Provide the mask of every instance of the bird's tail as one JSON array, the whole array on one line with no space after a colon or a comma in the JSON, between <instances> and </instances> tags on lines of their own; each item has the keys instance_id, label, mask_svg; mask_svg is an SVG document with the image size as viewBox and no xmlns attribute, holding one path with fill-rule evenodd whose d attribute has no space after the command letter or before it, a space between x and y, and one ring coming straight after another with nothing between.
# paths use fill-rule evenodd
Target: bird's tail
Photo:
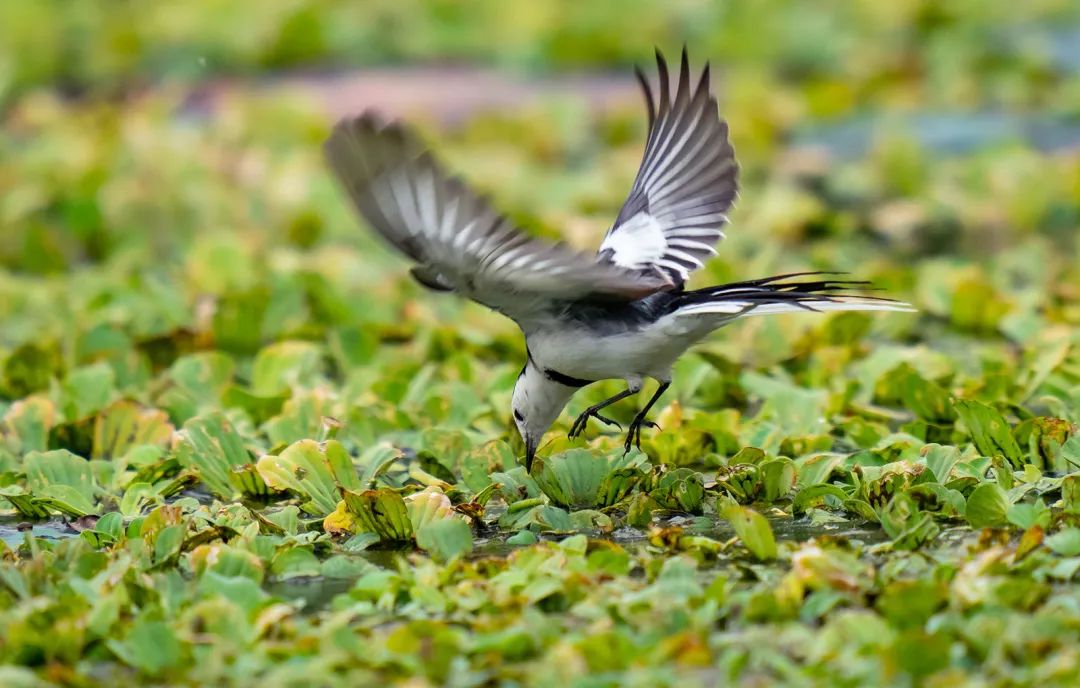
<instances>
[{"instance_id":1,"label":"bird's tail","mask_svg":"<svg viewBox=\"0 0 1080 688\"><path fill-rule=\"evenodd\" d=\"M857 311L889 311L912 312L917 310L907 303L882 297L856 293L873 290L869 282L861 281L829 279L832 275L845 274L832 272L801 272L716 286L682 293L672 304L672 310L679 315L726 315L734 317L792 312ZM814 277L819 279L799 280L799 278Z\"/></svg>"}]
</instances>

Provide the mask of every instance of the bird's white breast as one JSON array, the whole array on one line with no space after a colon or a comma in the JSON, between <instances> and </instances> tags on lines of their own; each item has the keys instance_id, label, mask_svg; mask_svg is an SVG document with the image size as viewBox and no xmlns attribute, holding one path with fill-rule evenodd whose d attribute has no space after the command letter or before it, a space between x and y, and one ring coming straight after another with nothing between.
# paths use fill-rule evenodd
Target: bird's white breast
<instances>
[{"instance_id":1,"label":"bird's white breast","mask_svg":"<svg viewBox=\"0 0 1080 688\"><path fill-rule=\"evenodd\" d=\"M569 376L586 380L614 379L635 376L670 379L670 369L675 360L701 337L696 332L675 325L666 318L642 329L612 334L599 334L588 327L563 324L555 324L529 333L527 339L532 357L541 369L550 369Z\"/></svg>"}]
</instances>

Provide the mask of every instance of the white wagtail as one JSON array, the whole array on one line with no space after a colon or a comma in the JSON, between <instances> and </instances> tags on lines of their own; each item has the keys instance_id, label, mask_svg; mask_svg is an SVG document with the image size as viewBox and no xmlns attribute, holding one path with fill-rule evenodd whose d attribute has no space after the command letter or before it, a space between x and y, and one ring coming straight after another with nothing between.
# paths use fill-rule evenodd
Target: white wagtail
<instances>
[{"instance_id":1,"label":"white wagtail","mask_svg":"<svg viewBox=\"0 0 1080 688\"><path fill-rule=\"evenodd\" d=\"M708 64L694 87L684 47L677 84L672 92L667 64L658 50L658 103L641 69L634 70L645 94L649 125L643 160L628 197L595 256L523 234L461 180L448 174L403 124L384 124L370 112L339 122L324 146L329 164L365 220L390 243L416 263L410 273L421 285L437 291L455 291L514 320L524 333L528 356L512 395L512 415L526 447L526 467L529 471L539 443L576 390L601 379L625 379L628 389L585 410L571 426L570 437L580 435L591 417L615 426L600 410L639 391L648 376L660 385L629 426L624 448L639 445L642 426L656 427L645 415L670 385L672 365L687 349L716 329L744 316L799 311L912 310L907 303L847 293L867 283L827 278L834 273L804 272L690 290L683 288L691 272L713 255L737 192L738 165L709 83Z\"/></svg>"}]
</instances>

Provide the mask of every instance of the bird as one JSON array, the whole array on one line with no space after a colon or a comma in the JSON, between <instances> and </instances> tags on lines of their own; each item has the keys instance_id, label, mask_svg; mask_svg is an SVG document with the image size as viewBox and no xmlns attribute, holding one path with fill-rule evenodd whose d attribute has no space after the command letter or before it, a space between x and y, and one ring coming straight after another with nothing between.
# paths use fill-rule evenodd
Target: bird
<instances>
[{"instance_id":1,"label":"bird","mask_svg":"<svg viewBox=\"0 0 1080 688\"><path fill-rule=\"evenodd\" d=\"M659 385L628 425L623 449L640 448L642 428L660 429L647 415L672 383L672 365L682 354L716 330L745 316L808 311L912 311L910 304L864 293L869 282L839 279L837 272L797 272L688 290L689 276L714 255L737 195L739 170L726 121L720 117L707 62L695 81L684 45L678 75L672 75L661 51L656 49L657 84L655 89L639 66L634 69L645 99L648 121L643 157L631 189L595 255L526 234L458 177L448 173L405 123L384 120L372 110L337 122L323 147L328 166L359 214L373 230L413 263L409 274L421 285L436 292L455 292L514 320L525 337L526 359L511 396L512 418L525 446L525 470L531 473L538 446L575 392L600 380L625 380L626 389L584 410L570 426L570 438L582 435L591 419L623 429L602 410L641 391L647 378Z\"/></svg>"}]
</instances>

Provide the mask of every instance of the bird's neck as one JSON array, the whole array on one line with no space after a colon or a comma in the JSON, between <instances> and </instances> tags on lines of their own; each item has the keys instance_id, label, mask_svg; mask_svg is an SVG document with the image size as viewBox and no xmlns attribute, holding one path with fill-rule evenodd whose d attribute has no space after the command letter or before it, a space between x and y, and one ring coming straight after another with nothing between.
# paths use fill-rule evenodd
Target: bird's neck
<instances>
[{"instance_id":1,"label":"bird's neck","mask_svg":"<svg viewBox=\"0 0 1080 688\"><path fill-rule=\"evenodd\" d=\"M578 388L560 383L549 378L544 373L530 357L525 366L518 384L522 386L522 390L528 398L528 403L533 415L530 419L538 430L542 425L542 431L549 429Z\"/></svg>"}]
</instances>

